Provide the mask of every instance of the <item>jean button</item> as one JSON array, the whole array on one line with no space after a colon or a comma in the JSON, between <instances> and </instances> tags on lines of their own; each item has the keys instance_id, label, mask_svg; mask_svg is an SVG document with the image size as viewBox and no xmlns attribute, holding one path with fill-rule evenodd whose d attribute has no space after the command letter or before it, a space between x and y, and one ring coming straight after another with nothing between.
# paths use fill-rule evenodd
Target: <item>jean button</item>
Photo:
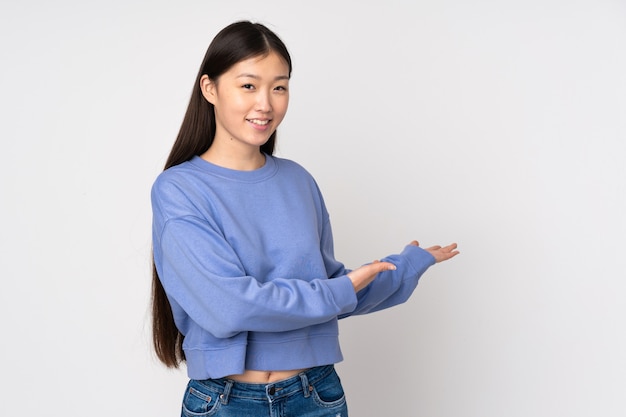
<instances>
[{"instance_id":1,"label":"jean button","mask_svg":"<svg viewBox=\"0 0 626 417\"><path fill-rule=\"evenodd\" d=\"M269 389L269 391L268 391L270 395L274 395L276 391L275 387L273 386L272 385Z\"/></svg>"}]
</instances>

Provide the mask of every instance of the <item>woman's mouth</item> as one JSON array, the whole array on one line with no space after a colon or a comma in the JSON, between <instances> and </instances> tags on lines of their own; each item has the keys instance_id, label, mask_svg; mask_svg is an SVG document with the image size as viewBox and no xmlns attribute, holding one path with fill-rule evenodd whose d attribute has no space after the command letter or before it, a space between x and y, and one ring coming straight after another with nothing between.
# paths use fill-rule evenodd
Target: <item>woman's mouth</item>
<instances>
[{"instance_id":1,"label":"woman's mouth","mask_svg":"<svg viewBox=\"0 0 626 417\"><path fill-rule=\"evenodd\" d=\"M261 126L266 126L270 121L271 120L265 119L266 120L254 119L248 119L248 121L256 125Z\"/></svg>"}]
</instances>

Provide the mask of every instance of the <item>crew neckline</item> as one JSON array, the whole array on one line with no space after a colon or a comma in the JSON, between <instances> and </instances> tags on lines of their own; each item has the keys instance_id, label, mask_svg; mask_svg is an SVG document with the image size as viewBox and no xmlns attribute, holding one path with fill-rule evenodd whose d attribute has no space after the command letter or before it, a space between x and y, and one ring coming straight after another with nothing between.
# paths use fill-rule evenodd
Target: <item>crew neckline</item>
<instances>
[{"instance_id":1,"label":"crew neckline","mask_svg":"<svg viewBox=\"0 0 626 417\"><path fill-rule=\"evenodd\" d=\"M278 168L274 157L265 153L265 161L264 165L257 169L249 171L238 170L220 166L210 162L196 155L188 162L193 165L193 166L207 173L221 178L226 179L244 182L257 182L262 181L271 177L275 174Z\"/></svg>"}]
</instances>

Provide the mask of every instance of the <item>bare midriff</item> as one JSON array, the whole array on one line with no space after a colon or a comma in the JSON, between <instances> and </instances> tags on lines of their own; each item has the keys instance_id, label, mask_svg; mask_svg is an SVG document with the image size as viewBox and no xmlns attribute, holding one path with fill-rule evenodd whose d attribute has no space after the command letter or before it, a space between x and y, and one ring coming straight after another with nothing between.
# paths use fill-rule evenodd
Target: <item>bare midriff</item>
<instances>
[{"instance_id":1,"label":"bare midriff","mask_svg":"<svg viewBox=\"0 0 626 417\"><path fill-rule=\"evenodd\" d=\"M306 370L307 369L297 369L299 370L279 371L266 371L246 370L243 374L231 375L226 378L238 382L256 384L265 384L272 383L287 379L296 375L297 375Z\"/></svg>"}]
</instances>

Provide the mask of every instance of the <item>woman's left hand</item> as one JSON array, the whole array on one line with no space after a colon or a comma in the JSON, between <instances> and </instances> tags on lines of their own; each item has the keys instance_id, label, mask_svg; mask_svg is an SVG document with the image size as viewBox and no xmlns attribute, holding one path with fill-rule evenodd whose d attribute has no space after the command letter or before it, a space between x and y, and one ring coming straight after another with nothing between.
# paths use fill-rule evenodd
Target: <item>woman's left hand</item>
<instances>
[{"instance_id":1,"label":"woman's left hand","mask_svg":"<svg viewBox=\"0 0 626 417\"><path fill-rule=\"evenodd\" d=\"M443 247L438 245L429 247L424 249L432 255L435 259L437 263L445 261L450 259L455 256L459 254L456 243L453 243ZM409 244L419 247L419 242L415 240Z\"/></svg>"}]
</instances>

